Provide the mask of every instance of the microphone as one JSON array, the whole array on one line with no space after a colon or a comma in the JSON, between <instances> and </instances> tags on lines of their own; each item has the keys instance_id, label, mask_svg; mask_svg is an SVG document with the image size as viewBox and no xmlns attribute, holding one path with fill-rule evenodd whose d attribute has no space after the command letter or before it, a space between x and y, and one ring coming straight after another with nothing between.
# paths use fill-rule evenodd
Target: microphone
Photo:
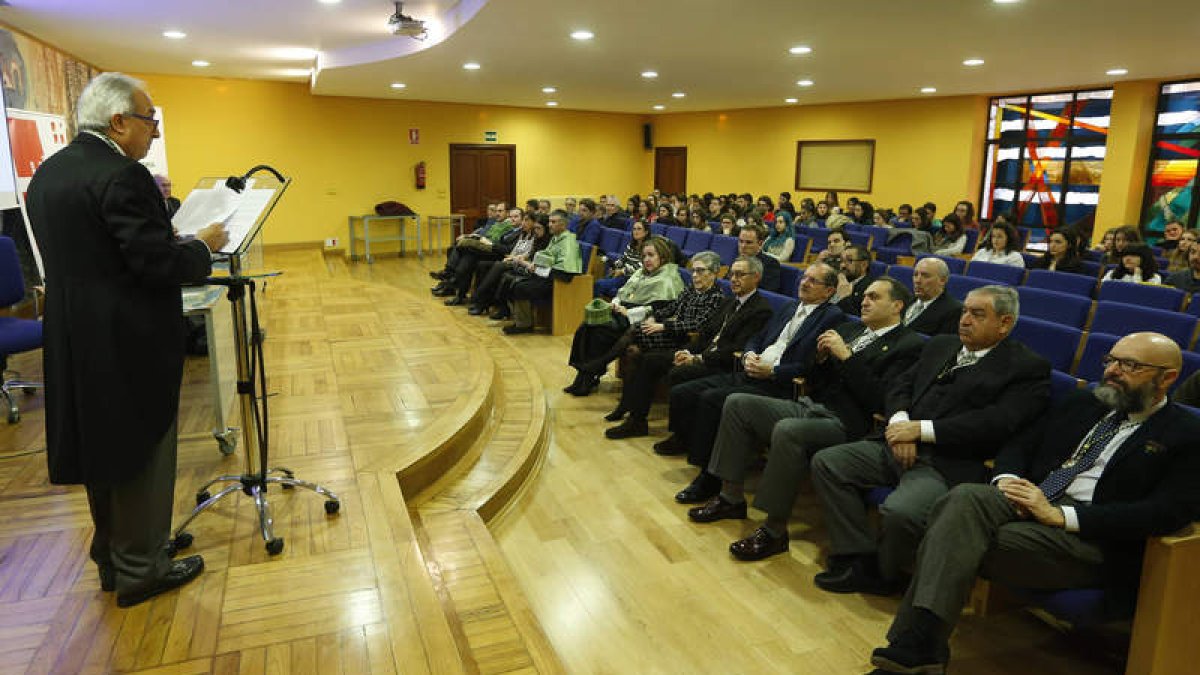
<instances>
[{"instance_id":1,"label":"microphone","mask_svg":"<svg viewBox=\"0 0 1200 675\"><path fill-rule=\"evenodd\" d=\"M225 184L228 188L236 192L240 193L246 188L246 182L252 175L261 171L266 171L272 174L281 183L286 180L277 170L270 166L264 164L255 166L239 177L231 176L226 179Z\"/></svg>"}]
</instances>

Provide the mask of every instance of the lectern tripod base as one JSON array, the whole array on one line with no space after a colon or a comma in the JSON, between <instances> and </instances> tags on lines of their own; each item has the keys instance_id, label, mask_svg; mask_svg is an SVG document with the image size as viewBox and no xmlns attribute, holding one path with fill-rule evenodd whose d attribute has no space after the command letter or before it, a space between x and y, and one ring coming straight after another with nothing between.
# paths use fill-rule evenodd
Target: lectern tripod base
<instances>
[{"instance_id":1,"label":"lectern tripod base","mask_svg":"<svg viewBox=\"0 0 1200 675\"><path fill-rule=\"evenodd\" d=\"M340 509L340 500L337 495L323 486L295 478L291 469L276 467L267 471L265 477L259 474L247 475L224 475L211 480L196 492L196 506L188 517L176 530L172 543L174 550L186 549L192 542L192 535L186 531L189 524L199 515L222 499L239 491L253 498L258 516L260 532L269 554L274 555L283 551L284 539L273 535L273 519L267 497L267 487L272 484L280 485L285 490L301 487L326 497L324 507L327 515L337 514ZM231 483L213 495L210 491L212 487L222 483Z\"/></svg>"}]
</instances>

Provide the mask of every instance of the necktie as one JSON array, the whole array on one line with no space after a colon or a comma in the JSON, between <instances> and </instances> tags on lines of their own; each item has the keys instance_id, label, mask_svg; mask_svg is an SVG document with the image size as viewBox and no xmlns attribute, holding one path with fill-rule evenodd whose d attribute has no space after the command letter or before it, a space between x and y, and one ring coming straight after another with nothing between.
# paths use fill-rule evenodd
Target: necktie
<instances>
[{"instance_id":1,"label":"necktie","mask_svg":"<svg viewBox=\"0 0 1200 675\"><path fill-rule=\"evenodd\" d=\"M789 344L797 332L804 321L808 313L808 308L802 305L797 311L793 318L785 329L783 339L785 345Z\"/></svg>"},{"instance_id":2,"label":"necktie","mask_svg":"<svg viewBox=\"0 0 1200 675\"><path fill-rule=\"evenodd\" d=\"M1100 421L1073 455L1060 466L1049 473L1039 486L1048 499L1053 501L1062 495L1075 477L1091 468L1107 446L1112 441L1124 419L1122 414L1110 414Z\"/></svg>"},{"instance_id":3,"label":"necktie","mask_svg":"<svg viewBox=\"0 0 1200 675\"><path fill-rule=\"evenodd\" d=\"M868 329L852 342L850 346L852 353L856 354L863 350L874 342L877 336L872 330Z\"/></svg>"},{"instance_id":4,"label":"necktie","mask_svg":"<svg viewBox=\"0 0 1200 675\"><path fill-rule=\"evenodd\" d=\"M925 307L925 301L919 300L911 306L908 311L905 322L906 325L915 320L923 311Z\"/></svg>"}]
</instances>

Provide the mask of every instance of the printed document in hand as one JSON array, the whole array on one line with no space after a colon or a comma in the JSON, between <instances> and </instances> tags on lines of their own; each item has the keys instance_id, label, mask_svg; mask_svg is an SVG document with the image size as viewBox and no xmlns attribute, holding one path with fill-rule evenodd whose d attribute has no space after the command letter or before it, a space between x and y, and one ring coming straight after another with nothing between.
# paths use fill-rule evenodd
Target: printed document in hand
<instances>
[{"instance_id":1,"label":"printed document in hand","mask_svg":"<svg viewBox=\"0 0 1200 675\"><path fill-rule=\"evenodd\" d=\"M180 236L195 236L199 230L215 222L224 223L228 233L228 243L221 249L221 253L232 253L237 251L276 192L269 189L253 190L254 179L249 179L242 193L238 193L221 184L212 188L192 190L172 219L172 224Z\"/></svg>"}]
</instances>

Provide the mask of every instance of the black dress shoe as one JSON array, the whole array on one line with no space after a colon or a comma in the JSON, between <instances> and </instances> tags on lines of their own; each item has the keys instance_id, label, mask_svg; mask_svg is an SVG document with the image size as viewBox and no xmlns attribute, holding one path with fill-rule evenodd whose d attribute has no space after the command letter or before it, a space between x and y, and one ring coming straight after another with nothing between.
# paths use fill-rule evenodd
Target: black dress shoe
<instances>
[{"instance_id":1,"label":"black dress shoe","mask_svg":"<svg viewBox=\"0 0 1200 675\"><path fill-rule=\"evenodd\" d=\"M502 309L496 311L489 315L489 319L496 321L500 321L507 320L511 318L511 313L506 309Z\"/></svg>"},{"instance_id":2,"label":"black dress shoe","mask_svg":"<svg viewBox=\"0 0 1200 675\"><path fill-rule=\"evenodd\" d=\"M518 326L514 324L514 325L505 326L502 330L506 335L512 335L532 333L534 330L533 326Z\"/></svg>"},{"instance_id":3,"label":"black dress shoe","mask_svg":"<svg viewBox=\"0 0 1200 675\"><path fill-rule=\"evenodd\" d=\"M464 296L460 295L456 295L448 299L444 303L444 305L449 306L457 306L465 304L466 300Z\"/></svg>"},{"instance_id":4,"label":"black dress shoe","mask_svg":"<svg viewBox=\"0 0 1200 675\"><path fill-rule=\"evenodd\" d=\"M130 589L117 594L117 606L124 608L136 605L167 591L183 586L195 578L202 572L204 565L202 557L198 555L195 555L171 562L167 574L162 577L143 582Z\"/></svg>"},{"instance_id":5,"label":"black dress shoe","mask_svg":"<svg viewBox=\"0 0 1200 675\"><path fill-rule=\"evenodd\" d=\"M728 501L719 494L700 506L689 509L688 516L692 521L700 523L707 523L725 519L745 519L747 515L747 505L744 500L738 503L733 503Z\"/></svg>"},{"instance_id":6,"label":"black dress shoe","mask_svg":"<svg viewBox=\"0 0 1200 675\"><path fill-rule=\"evenodd\" d=\"M435 270L428 273L430 277L436 280L440 281L446 279L446 272L442 270Z\"/></svg>"},{"instance_id":7,"label":"black dress shoe","mask_svg":"<svg viewBox=\"0 0 1200 675\"><path fill-rule=\"evenodd\" d=\"M674 496L675 500L679 503L704 503L718 495L721 488L721 480L712 474L703 471L685 488Z\"/></svg>"},{"instance_id":8,"label":"black dress shoe","mask_svg":"<svg viewBox=\"0 0 1200 675\"><path fill-rule=\"evenodd\" d=\"M486 310L485 308L473 305L468 308L468 314L472 316L478 316L484 314Z\"/></svg>"},{"instance_id":9,"label":"black dress shoe","mask_svg":"<svg viewBox=\"0 0 1200 675\"><path fill-rule=\"evenodd\" d=\"M111 592L115 590L116 586L116 575L115 568L110 565L98 565L98 571L101 590L105 592Z\"/></svg>"},{"instance_id":10,"label":"black dress shoe","mask_svg":"<svg viewBox=\"0 0 1200 675\"><path fill-rule=\"evenodd\" d=\"M442 284L430 290L435 297L450 297L457 294L457 290L452 285L446 284Z\"/></svg>"},{"instance_id":11,"label":"black dress shoe","mask_svg":"<svg viewBox=\"0 0 1200 675\"><path fill-rule=\"evenodd\" d=\"M947 659L937 656L936 641L922 636L913 631L899 634L887 647L872 650L871 663L883 672L928 675L941 675L945 673ZM948 648L942 650L948 653Z\"/></svg>"},{"instance_id":12,"label":"black dress shoe","mask_svg":"<svg viewBox=\"0 0 1200 675\"><path fill-rule=\"evenodd\" d=\"M628 411L618 404L618 407L604 416L604 421L614 422L618 421L625 417Z\"/></svg>"},{"instance_id":13,"label":"black dress shoe","mask_svg":"<svg viewBox=\"0 0 1200 675\"><path fill-rule=\"evenodd\" d=\"M828 592L847 594L852 593L862 593L881 596L895 595L899 589L897 583L883 578L879 575L874 556L861 556L838 574L828 571L817 574L814 578L814 583L820 588Z\"/></svg>"},{"instance_id":14,"label":"black dress shoe","mask_svg":"<svg viewBox=\"0 0 1200 675\"><path fill-rule=\"evenodd\" d=\"M674 434L666 439L654 444L653 450L657 455L669 456L678 455L687 453L687 448Z\"/></svg>"},{"instance_id":15,"label":"black dress shoe","mask_svg":"<svg viewBox=\"0 0 1200 675\"><path fill-rule=\"evenodd\" d=\"M766 527L758 527L751 536L731 543L729 551L735 558L745 561L758 561L779 553L789 551L789 539L787 535L777 537L769 532Z\"/></svg>"},{"instance_id":16,"label":"black dress shoe","mask_svg":"<svg viewBox=\"0 0 1200 675\"><path fill-rule=\"evenodd\" d=\"M605 436L610 439L620 439L636 437L640 437L648 435L648 425L645 418L637 418L631 417L619 425L605 430Z\"/></svg>"},{"instance_id":17,"label":"black dress shoe","mask_svg":"<svg viewBox=\"0 0 1200 675\"><path fill-rule=\"evenodd\" d=\"M600 379L600 375L587 374L585 373L582 380L568 392L575 396L581 397L589 395L597 390L599 385Z\"/></svg>"}]
</instances>

